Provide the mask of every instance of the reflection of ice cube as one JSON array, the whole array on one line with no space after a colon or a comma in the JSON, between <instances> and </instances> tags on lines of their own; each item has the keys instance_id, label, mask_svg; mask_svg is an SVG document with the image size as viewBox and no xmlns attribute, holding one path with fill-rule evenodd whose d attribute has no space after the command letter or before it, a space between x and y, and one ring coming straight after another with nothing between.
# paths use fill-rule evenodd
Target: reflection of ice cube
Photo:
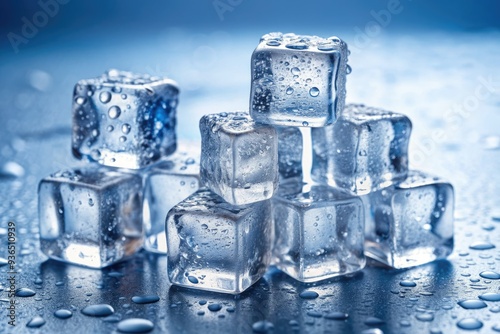
<instances>
[{"instance_id":1,"label":"reflection of ice cube","mask_svg":"<svg viewBox=\"0 0 500 334\"><path fill-rule=\"evenodd\" d=\"M73 100L73 141L72 145L73 153L77 158L84 158L104 165L137 169L145 166L175 151L176 145L176 136L175 132L178 91L176 83L169 79L139 75L114 70L110 70L103 76L93 79L79 81L75 86Z\"/></svg>"},{"instance_id":2,"label":"reflection of ice cube","mask_svg":"<svg viewBox=\"0 0 500 334\"><path fill-rule=\"evenodd\" d=\"M337 37L323 38L315 36L305 36L290 34L273 33L263 36L252 56L251 64L252 68L252 82L250 102L250 111L254 120L259 123L288 126L304 126L319 127L334 123L344 106L345 96L345 85L347 70L347 45Z\"/></svg>"},{"instance_id":3,"label":"reflection of ice cube","mask_svg":"<svg viewBox=\"0 0 500 334\"><path fill-rule=\"evenodd\" d=\"M365 233L366 237L365 254L395 268L404 268L422 264L448 256L453 250L453 214L454 196L453 187L448 183L438 178L427 175L420 172L411 171L406 180L388 188L362 196L365 206L366 222Z\"/></svg>"},{"instance_id":4,"label":"reflection of ice cube","mask_svg":"<svg viewBox=\"0 0 500 334\"><path fill-rule=\"evenodd\" d=\"M271 198L278 184L278 143L276 131L273 127L255 124L247 113L236 112L207 115L203 116L200 121L200 129L202 140L202 147L200 173L202 183L230 203L236 205L242 205L265 200Z\"/></svg>"},{"instance_id":5,"label":"reflection of ice cube","mask_svg":"<svg viewBox=\"0 0 500 334\"><path fill-rule=\"evenodd\" d=\"M144 195L144 225L146 238L144 246L146 250L154 252L163 253L167 252L165 233L165 221L168 211L174 206L195 192L199 187L199 150L191 150L187 151L179 151L166 160L153 165L145 171L146 179Z\"/></svg>"},{"instance_id":6,"label":"reflection of ice cube","mask_svg":"<svg viewBox=\"0 0 500 334\"><path fill-rule=\"evenodd\" d=\"M105 267L124 258L139 249L142 243L142 182L139 176L109 170L104 168L96 169L85 169L59 172L42 180L39 186L39 209L41 250L49 257L68 262L96 268Z\"/></svg>"},{"instance_id":7,"label":"reflection of ice cube","mask_svg":"<svg viewBox=\"0 0 500 334\"><path fill-rule=\"evenodd\" d=\"M404 115L364 106L351 104L346 107L342 115L334 125L328 127L312 129L312 135L314 152L313 179L348 189L360 195L382 188L406 177L408 169L408 147L411 130L411 121Z\"/></svg>"},{"instance_id":8,"label":"reflection of ice cube","mask_svg":"<svg viewBox=\"0 0 500 334\"><path fill-rule=\"evenodd\" d=\"M357 197L327 186L315 185L298 193L294 193L287 190L287 183L273 199L273 210L275 225L275 237L274 256L278 267L286 273L296 279L305 282L312 282L361 270L366 265L363 253L364 233L364 218L362 201Z\"/></svg>"},{"instance_id":9,"label":"reflection of ice cube","mask_svg":"<svg viewBox=\"0 0 500 334\"><path fill-rule=\"evenodd\" d=\"M301 131L295 127L276 127L278 138L278 149L279 171L279 178L280 184L291 180L300 183L302 180L302 161L303 141Z\"/></svg>"},{"instance_id":10,"label":"reflection of ice cube","mask_svg":"<svg viewBox=\"0 0 500 334\"><path fill-rule=\"evenodd\" d=\"M263 276L269 264L271 255L272 227L271 208L270 201L263 201L245 206L233 206L211 191L202 188L191 196L172 208L167 217L168 272L171 283L177 285L206 290L230 293L241 293Z\"/></svg>"}]
</instances>

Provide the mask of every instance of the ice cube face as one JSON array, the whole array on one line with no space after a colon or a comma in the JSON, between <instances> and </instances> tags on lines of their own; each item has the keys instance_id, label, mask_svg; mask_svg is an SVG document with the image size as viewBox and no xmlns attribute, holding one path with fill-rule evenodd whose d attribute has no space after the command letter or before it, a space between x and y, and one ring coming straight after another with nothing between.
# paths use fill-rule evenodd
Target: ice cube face
<instances>
[{"instance_id":1,"label":"ice cube face","mask_svg":"<svg viewBox=\"0 0 500 334\"><path fill-rule=\"evenodd\" d=\"M102 168L89 168L58 172L42 180L39 186L39 203L40 237L41 249L43 253L52 258L71 263L96 268L102 268L123 259L127 256L132 254L141 247L143 238L142 217L142 180L140 176L113 171Z\"/></svg>"},{"instance_id":2,"label":"ice cube face","mask_svg":"<svg viewBox=\"0 0 500 334\"><path fill-rule=\"evenodd\" d=\"M234 205L242 205L270 199L278 186L278 141L276 131L272 126L254 124L248 113L235 112L206 115L200 119L200 129L202 140L202 147L200 171L201 182L228 202Z\"/></svg>"},{"instance_id":3,"label":"ice cube face","mask_svg":"<svg viewBox=\"0 0 500 334\"><path fill-rule=\"evenodd\" d=\"M202 188L188 198L171 209L167 217L168 273L171 282L176 285L205 290L234 294L241 293L263 276L270 262L271 254L273 228L270 201L264 201L244 206L234 206L226 202L219 196L206 188Z\"/></svg>"},{"instance_id":4,"label":"ice cube face","mask_svg":"<svg viewBox=\"0 0 500 334\"><path fill-rule=\"evenodd\" d=\"M274 259L279 269L296 279L303 282L313 282L336 276L352 273L362 269L365 264L365 258L363 253L364 235L364 213L361 199L340 190L321 185L315 185L298 193L291 193L285 190L287 185L278 191L278 195L273 198L273 208L275 231ZM283 190L285 194L281 195Z\"/></svg>"},{"instance_id":5,"label":"ice cube face","mask_svg":"<svg viewBox=\"0 0 500 334\"><path fill-rule=\"evenodd\" d=\"M345 104L345 85L347 70L347 58L348 52L347 45L337 37L323 38L315 36L306 36L291 34L272 33L263 36L252 56L251 63L251 74L252 78L250 104L250 111L253 119L258 123L287 126L299 126L320 127L334 123Z\"/></svg>"},{"instance_id":6,"label":"ice cube face","mask_svg":"<svg viewBox=\"0 0 500 334\"><path fill-rule=\"evenodd\" d=\"M165 221L167 214L172 207L188 197L199 188L199 151L196 155L191 152L179 152L174 154L171 158L153 165L146 173L146 178L144 196L144 221L145 237L144 248L152 252L165 254L167 250L165 232Z\"/></svg>"},{"instance_id":7,"label":"ice cube face","mask_svg":"<svg viewBox=\"0 0 500 334\"><path fill-rule=\"evenodd\" d=\"M408 148L412 125L408 117L400 114L360 105L350 104L345 109L341 117L332 126L312 129L312 139L314 152L312 174L313 179L318 182L325 182L329 184L347 189L359 195L365 194L388 186L405 178L408 172Z\"/></svg>"},{"instance_id":8,"label":"ice cube face","mask_svg":"<svg viewBox=\"0 0 500 334\"><path fill-rule=\"evenodd\" d=\"M411 171L406 180L398 184L362 197L365 205L366 221L365 233L366 237L365 251L366 255L395 268L406 268L430 262L447 256L453 251L453 223L454 193L452 185L438 178L415 171Z\"/></svg>"},{"instance_id":9,"label":"ice cube face","mask_svg":"<svg viewBox=\"0 0 500 334\"><path fill-rule=\"evenodd\" d=\"M73 101L73 129L72 150L75 157L97 162L103 165L135 169L143 167L175 151L176 147L176 109L179 91L175 82L169 79L153 77L114 70L110 71L98 78L80 81L75 85Z\"/></svg>"},{"instance_id":10,"label":"ice cube face","mask_svg":"<svg viewBox=\"0 0 500 334\"><path fill-rule=\"evenodd\" d=\"M278 138L278 149L279 171L279 180L280 184L287 182L293 182L300 183L302 179L302 161L303 143L302 134L298 128L294 127L276 127Z\"/></svg>"}]
</instances>

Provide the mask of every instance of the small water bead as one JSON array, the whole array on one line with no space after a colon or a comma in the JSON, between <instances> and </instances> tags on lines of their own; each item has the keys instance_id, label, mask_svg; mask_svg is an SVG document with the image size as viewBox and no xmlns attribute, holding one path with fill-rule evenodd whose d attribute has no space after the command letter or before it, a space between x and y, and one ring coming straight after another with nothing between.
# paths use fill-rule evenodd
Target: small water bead
<instances>
[{"instance_id":1,"label":"small water bead","mask_svg":"<svg viewBox=\"0 0 500 334\"><path fill-rule=\"evenodd\" d=\"M333 320L345 320L350 316L346 313L340 312L331 312L324 315L325 320L326 319Z\"/></svg>"},{"instance_id":2,"label":"small water bead","mask_svg":"<svg viewBox=\"0 0 500 334\"><path fill-rule=\"evenodd\" d=\"M482 241L478 241L473 243L469 246L470 249L477 250L486 250L495 248L495 245L492 244L488 242Z\"/></svg>"},{"instance_id":3,"label":"small water bead","mask_svg":"<svg viewBox=\"0 0 500 334\"><path fill-rule=\"evenodd\" d=\"M286 44L286 48L292 49L295 50L303 50L308 49L308 45L306 43L302 42L296 42L292 43Z\"/></svg>"},{"instance_id":4,"label":"small water bead","mask_svg":"<svg viewBox=\"0 0 500 334\"><path fill-rule=\"evenodd\" d=\"M94 206L94 202L92 198L89 198L88 201L89 206L93 207Z\"/></svg>"},{"instance_id":5,"label":"small water bead","mask_svg":"<svg viewBox=\"0 0 500 334\"><path fill-rule=\"evenodd\" d=\"M155 295L143 295L139 296L134 296L132 297L132 301L137 304L146 304L158 302L160 300L159 296Z\"/></svg>"},{"instance_id":6,"label":"small water bead","mask_svg":"<svg viewBox=\"0 0 500 334\"><path fill-rule=\"evenodd\" d=\"M76 98L75 101L78 105L82 105L86 102L86 98L80 96Z\"/></svg>"},{"instance_id":7,"label":"small water bead","mask_svg":"<svg viewBox=\"0 0 500 334\"><path fill-rule=\"evenodd\" d=\"M108 132L111 132L115 129L114 128L112 125L108 125L106 129L107 129Z\"/></svg>"},{"instance_id":8,"label":"small water bead","mask_svg":"<svg viewBox=\"0 0 500 334\"><path fill-rule=\"evenodd\" d=\"M306 291L301 292L299 295L300 298L305 299L315 299L319 297L319 294L317 292L313 291L306 290Z\"/></svg>"},{"instance_id":9,"label":"small water bead","mask_svg":"<svg viewBox=\"0 0 500 334\"><path fill-rule=\"evenodd\" d=\"M20 288L16 290L15 295L15 296L20 297L31 297L37 294L36 293L36 292L28 288Z\"/></svg>"},{"instance_id":10,"label":"small water bead","mask_svg":"<svg viewBox=\"0 0 500 334\"><path fill-rule=\"evenodd\" d=\"M288 87L286 90L286 94L289 95L293 94L294 93L294 89L292 87Z\"/></svg>"},{"instance_id":11,"label":"small water bead","mask_svg":"<svg viewBox=\"0 0 500 334\"><path fill-rule=\"evenodd\" d=\"M114 313L114 311L113 307L107 304L93 304L95 305L90 305L86 307L81 310L82 314L89 316L98 317L103 317L108 316Z\"/></svg>"},{"instance_id":12,"label":"small water bead","mask_svg":"<svg viewBox=\"0 0 500 334\"><path fill-rule=\"evenodd\" d=\"M481 276L483 278L495 280L500 279L500 273L499 273L492 271L484 271L479 274L479 276Z\"/></svg>"},{"instance_id":13,"label":"small water bead","mask_svg":"<svg viewBox=\"0 0 500 334\"><path fill-rule=\"evenodd\" d=\"M294 66L291 70L291 73L294 75L299 75L301 71L300 70L299 68L295 67Z\"/></svg>"},{"instance_id":14,"label":"small water bead","mask_svg":"<svg viewBox=\"0 0 500 334\"><path fill-rule=\"evenodd\" d=\"M492 330L497 331L495 332L500 332L500 325L498 324L493 326L492 325Z\"/></svg>"},{"instance_id":15,"label":"small water bead","mask_svg":"<svg viewBox=\"0 0 500 334\"><path fill-rule=\"evenodd\" d=\"M417 320L425 322L429 322L434 320L434 315L431 313L424 313L422 314L418 314L415 316Z\"/></svg>"},{"instance_id":16,"label":"small water bead","mask_svg":"<svg viewBox=\"0 0 500 334\"><path fill-rule=\"evenodd\" d=\"M120 136L119 139L120 142L123 143L127 141L127 137L124 136Z\"/></svg>"},{"instance_id":17,"label":"small water bead","mask_svg":"<svg viewBox=\"0 0 500 334\"><path fill-rule=\"evenodd\" d=\"M307 121L303 121L302 124L302 126L306 127L310 125L309 124Z\"/></svg>"},{"instance_id":18,"label":"small water bead","mask_svg":"<svg viewBox=\"0 0 500 334\"><path fill-rule=\"evenodd\" d=\"M315 311L310 311L306 312L307 315L314 318L321 318L323 316L322 313Z\"/></svg>"},{"instance_id":19,"label":"small water bead","mask_svg":"<svg viewBox=\"0 0 500 334\"><path fill-rule=\"evenodd\" d=\"M266 45L276 47L276 46L280 46L282 44L279 41L275 40L271 40L267 42L266 41Z\"/></svg>"},{"instance_id":20,"label":"small water bead","mask_svg":"<svg viewBox=\"0 0 500 334\"><path fill-rule=\"evenodd\" d=\"M466 300L458 302L458 305L465 309L478 309L485 308L488 306L483 301L479 300Z\"/></svg>"},{"instance_id":21,"label":"small water bead","mask_svg":"<svg viewBox=\"0 0 500 334\"><path fill-rule=\"evenodd\" d=\"M458 327L465 330L475 330L480 328L483 327L483 323L480 321L474 318L465 318L461 320L457 323L457 325Z\"/></svg>"},{"instance_id":22,"label":"small water bead","mask_svg":"<svg viewBox=\"0 0 500 334\"><path fill-rule=\"evenodd\" d=\"M190 281L193 284L198 284L199 282L199 280L194 276L188 276L189 283Z\"/></svg>"},{"instance_id":23,"label":"small water bead","mask_svg":"<svg viewBox=\"0 0 500 334\"><path fill-rule=\"evenodd\" d=\"M346 68L346 74L350 74L352 71L352 69L350 65L347 65Z\"/></svg>"},{"instance_id":24,"label":"small water bead","mask_svg":"<svg viewBox=\"0 0 500 334\"><path fill-rule=\"evenodd\" d=\"M399 282L400 286L407 287L416 287L417 284L415 282L408 280L404 280Z\"/></svg>"},{"instance_id":25,"label":"small water bead","mask_svg":"<svg viewBox=\"0 0 500 334\"><path fill-rule=\"evenodd\" d=\"M490 301L500 301L500 293L484 293L486 294L479 295L479 298L483 300Z\"/></svg>"},{"instance_id":26,"label":"small water bead","mask_svg":"<svg viewBox=\"0 0 500 334\"><path fill-rule=\"evenodd\" d=\"M312 97L316 97L320 94L320 90L316 87L312 87L309 91L309 95Z\"/></svg>"},{"instance_id":27,"label":"small water bead","mask_svg":"<svg viewBox=\"0 0 500 334\"><path fill-rule=\"evenodd\" d=\"M73 313L69 310L65 309L60 309L54 312L54 316L60 319L67 319L71 317L72 317Z\"/></svg>"},{"instance_id":28,"label":"small water bead","mask_svg":"<svg viewBox=\"0 0 500 334\"><path fill-rule=\"evenodd\" d=\"M121 128L121 130L124 134L128 134L130 132L131 128L131 127L128 123L124 123Z\"/></svg>"},{"instance_id":29,"label":"small water bead","mask_svg":"<svg viewBox=\"0 0 500 334\"><path fill-rule=\"evenodd\" d=\"M379 318L375 317L369 317L363 322L368 326L379 326L385 323L385 321Z\"/></svg>"},{"instance_id":30,"label":"small water bead","mask_svg":"<svg viewBox=\"0 0 500 334\"><path fill-rule=\"evenodd\" d=\"M108 103L111 99L112 95L107 91L103 91L105 92L101 92L99 96L99 100L104 104Z\"/></svg>"},{"instance_id":31,"label":"small water bead","mask_svg":"<svg viewBox=\"0 0 500 334\"><path fill-rule=\"evenodd\" d=\"M335 49L335 45L332 43L321 43L323 44L318 44L317 49L321 51L331 51Z\"/></svg>"},{"instance_id":32,"label":"small water bead","mask_svg":"<svg viewBox=\"0 0 500 334\"><path fill-rule=\"evenodd\" d=\"M128 319L120 321L117 326L118 331L124 333L146 333L152 331L154 328L154 324L150 321L146 319L138 318L130 318L132 319Z\"/></svg>"},{"instance_id":33,"label":"small water bead","mask_svg":"<svg viewBox=\"0 0 500 334\"><path fill-rule=\"evenodd\" d=\"M213 312L217 312L221 310L222 309L222 305L218 304L219 303L216 303L208 305L208 309Z\"/></svg>"},{"instance_id":34,"label":"small water bead","mask_svg":"<svg viewBox=\"0 0 500 334\"><path fill-rule=\"evenodd\" d=\"M111 106L108 111L108 115L111 119L115 119L119 117L121 113L121 109L117 106Z\"/></svg>"},{"instance_id":35,"label":"small water bead","mask_svg":"<svg viewBox=\"0 0 500 334\"><path fill-rule=\"evenodd\" d=\"M35 316L27 323L26 327L31 328L38 328L44 325L46 322L43 318L39 316Z\"/></svg>"},{"instance_id":36,"label":"small water bead","mask_svg":"<svg viewBox=\"0 0 500 334\"><path fill-rule=\"evenodd\" d=\"M274 329L274 324L268 321L264 320L263 321L259 321L254 323L252 326L252 330L257 333L268 333L273 331Z\"/></svg>"}]
</instances>

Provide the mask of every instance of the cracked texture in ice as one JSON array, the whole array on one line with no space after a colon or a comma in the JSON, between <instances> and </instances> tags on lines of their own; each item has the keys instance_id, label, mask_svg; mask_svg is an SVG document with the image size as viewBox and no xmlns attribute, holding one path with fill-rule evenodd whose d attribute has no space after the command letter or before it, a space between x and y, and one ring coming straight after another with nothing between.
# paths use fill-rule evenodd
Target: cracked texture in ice
<instances>
[{"instance_id":1,"label":"cracked texture in ice","mask_svg":"<svg viewBox=\"0 0 500 334\"><path fill-rule=\"evenodd\" d=\"M252 85L251 83L250 111L254 120L259 123L288 126L302 126L319 127L334 123L344 106L345 96L345 83L348 70L347 61L348 50L346 44L337 37L323 38L315 36L307 36L291 34L272 33L263 36L252 56L251 65Z\"/></svg>"},{"instance_id":2,"label":"cracked texture in ice","mask_svg":"<svg viewBox=\"0 0 500 334\"><path fill-rule=\"evenodd\" d=\"M255 124L247 113L240 112L205 115L200 119L200 129L202 140L202 147L200 171L201 182L228 202L234 205L242 205L270 199L278 186L278 143L276 130L270 126Z\"/></svg>"},{"instance_id":3,"label":"cracked texture in ice","mask_svg":"<svg viewBox=\"0 0 500 334\"><path fill-rule=\"evenodd\" d=\"M323 182L347 189L360 195L388 186L396 181L405 179L408 171L408 147L412 126L410 120L404 115L356 104L346 105L345 111L333 126L312 129L312 137L314 153L313 160L312 176L315 181Z\"/></svg>"},{"instance_id":4,"label":"cracked texture in ice","mask_svg":"<svg viewBox=\"0 0 500 334\"><path fill-rule=\"evenodd\" d=\"M202 188L187 199L172 208L167 217L168 273L172 284L194 288L229 293L241 293L263 276L270 262L273 230L270 201L264 201L244 206L234 206L226 202L219 196L208 189Z\"/></svg>"},{"instance_id":5,"label":"cracked texture in ice","mask_svg":"<svg viewBox=\"0 0 500 334\"><path fill-rule=\"evenodd\" d=\"M143 167L175 151L176 147L176 109L179 91L175 82L169 79L136 74L114 70L110 70L100 77L93 79L79 81L75 86L73 100L73 136L72 149L75 157L97 162L104 165L136 169Z\"/></svg>"},{"instance_id":6,"label":"cracked texture in ice","mask_svg":"<svg viewBox=\"0 0 500 334\"><path fill-rule=\"evenodd\" d=\"M58 172L42 180L39 186L39 210L41 251L50 257L67 262L97 268L102 268L120 260L138 250L142 244L142 181L140 176L113 171L103 168L89 168Z\"/></svg>"},{"instance_id":7,"label":"cracked texture in ice","mask_svg":"<svg viewBox=\"0 0 500 334\"><path fill-rule=\"evenodd\" d=\"M454 193L452 185L438 178L415 171L411 171L406 180L388 188L362 196L365 205L366 221L365 233L366 237L365 252L369 256L395 268L404 268L418 265L448 256L453 251L453 223Z\"/></svg>"},{"instance_id":8,"label":"cracked texture in ice","mask_svg":"<svg viewBox=\"0 0 500 334\"><path fill-rule=\"evenodd\" d=\"M364 233L364 222L363 207L361 199L340 190L321 185L314 185L308 189L305 187L302 192L294 193L286 190L286 184L273 199L273 209L275 229L275 238L274 255L278 268L297 280L304 282L313 282L336 276L343 275L361 270L365 264L365 258L363 254Z\"/></svg>"}]
</instances>

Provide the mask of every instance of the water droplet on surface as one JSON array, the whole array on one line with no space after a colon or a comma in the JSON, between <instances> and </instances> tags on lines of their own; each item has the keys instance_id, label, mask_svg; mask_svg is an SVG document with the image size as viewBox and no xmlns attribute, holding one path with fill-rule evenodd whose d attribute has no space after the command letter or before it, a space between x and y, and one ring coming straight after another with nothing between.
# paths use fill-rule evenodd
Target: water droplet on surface
<instances>
[{"instance_id":1,"label":"water droplet on surface","mask_svg":"<svg viewBox=\"0 0 500 334\"><path fill-rule=\"evenodd\" d=\"M346 74L350 74L352 71L352 69L350 65L347 65L346 68Z\"/></svg>"},{"instance_id":2,"label":"water droplet on surface","mask_svg":"<svg viewBox=\"0 0 500 334\"><path fill-rule=\"evenodd\" d=\"M492 326L492 330L497 331L495 332L500 332L500 325L497 324L497 325Z\"/></svg>"},{"instance_id":3,"label":"water droplet on surface","mask_svg":"<svg viewBox=\"0 0 500 334\"><path fill-rule=\"evenodd\" d=\"M222 309L222 305L218 304L219 303L216 303L208 305L208 309L213 312L216 312L221 310Z\"/></svg>"},{"instance_id":4,"label":"water droplet on surface","mask_svg":"<svg viewBox=\"0 0 500 334\"><path fill-rule=\"evenodd\" d=\"M190 281L193 284L197 284L199 283L198 279L194 276L188 276L189 283Z\"/></svg>"},{"instance_id":5,"label":"water droplet on surface","mask_svg":"<svg viewBox=\"0 0 500 334\"><path fill-rule=\"evenodd\" d=\"M43 318L39 316L35 316L27 323L26 327L33 328L38 328L44 325L46 322Z\"/></svg>"},{"instance_id":6,"label":"water droplet on surface","mask_svg":"<svg viewBox=\"0 0 500 334\"><path fill-rule=\"evenodd\" d=\"M31 297L35 295L36 293L36 292L28 288L20 288L16 290L15 295L15 296L20 297Z\"/></svg>"},{"instance_id":7,"label":"water droplet on surface","mask_svg":"<svg viewBox=\"0 0 500 334\"><path fill-rule=\"evenodd\" d=\"M319 294L317 292L313 291L304 291L299 294L299 296L300 298L305 299L315 299L319 297Z\"/></svg>"},{"instance_id":8,"label":"water droplet on surface","mask_svg":"<svg viewBox=\"0 0 500 334\"><path fill-rule=\"evenodd\" d=\"M274 329L274 324L268 321L264 320L263 321L259 321L255 322L252 326L252 330L257 333L269 333L273 331Z\"/></svg>"},{"instance_id":9,"label":"water droplet on surface","mask_svg":"<svg viewBox=\"0 0 500 334\"><path fill-rule=\"evenodd\" d=\"M17 163L13 161L8 161L3 164L0 168L0 178L17 178L22 177L25 173L25 171L23 167Z\"/></svg>"},{"instance_id":10,"label":"water droplet on surface","mask_svg":"<svg viewBox=\"0 0 500 334\"><path fill-rule=\"evenodd\" d=\"M54 312L54 316L60 319L67 319L71 317L72 317L73 313L69 310L65 309L60 309Z\"/></svg>"},{"instance_id":11,"label":"water droplet on surface","mask_svg":"<svg viewBox=\"0 0 500 334\"><path fill-rule=\"evenodd\" d=\"M500 293L484 293L486 294L479 295L479 298L483 300L490 301L500 301Z\"/></svg>"},{"instance_id":12,"label":"water droplet on surface","mask_svg":"<svg viewBox=\"0 0 500 334\"><path fill-rule=\"evenodd\" d=\"M299 68L295 67L294 66L291 70L291 73L294 75L299 75L301 71L300 70Z\"/></svg>"},{"instance_id":13,"label":"water droplet on surface","mask_svg":"<svg viewBox=\"0 0 500 334\"><path fill-rule=\"evenodd\" d=\"M86 307L81 310L82 314L89 316L98 317L103 317L108 316L114 313L114 311L113 307L107 304L93 304L95 305L90 305Z\"/></svg>"},{"instance_id":14,"label":"water droplet on surface","mask_svg":"<svg viewBox=\"0 0 500 334\"><path fill-rule=\"evenodd\" d=\"M363 322L368 326L379 326L385 323L385 321L379 318L375 317L369 317Z\"/></svg>"},{"instance_id":15,"label":"water droplet on surface","mask_svg":"<svg viewBox=\"0 0 500 334\"><path fill-rule=\"evenodd\" d=\"M93 207L94 206L94 202L92 198L89 198L88 201L89 206Z\"/></svg>"},{"instance_id":16,"label":"water droplet on surface","mask_svg":"<svg viewBox=\"0 0 500 334\"><path fill-rule=\"evenodd\" d=\"M479 309L487 307L486 303L480 300L466 300L458 302L458 305L465 309Z\"/></svg>"},{"instance_id":17,"label":"water droplet on surface","mask_svg":"<svg viewBox=\"0 0 500 334\"><path fill-rule=\"evenodd\" d=\"M128 123L124 123L121 128L121 129L124 134L128 134L130 132L131 128L131 127Z\"/></svg>"},{"instance_id":18,"label":"water droplet on surface","mask_svg":"<svg viewBox=\"0 0 500 334\"><path fill-rule=\"evenodd\" d=\"M100 93L99 98L100 101L105 104L109 102L111 99L111 93L105 91Z\"/></svg>"},{"instance_id":19,"label":"water droplet on surface","mask_svg":"<svg viewBox=\"0 0 500 334\"><path fill-rule=\"evenodd\" d=\"M8 264L8 260L3 258L0 258L0 267L4 266ZM36 282L35 283L36 285Z\"/></svg>"},{"instance_id":20,"label":"water droplet on surface","mask_svg":"<svg viewBox=\"0 0 500 334\"><path fill-rule=\"evenodd\" d=\"M494 248L496 246L488 242L480 241L478 241L473 243L469 246L470 249L477 250L486 250Z\"/></svg>"},{"instance_id":21,"label":"water droplet on surface","mask_svg":"<svg viewBox=\"0 0 500 334\"><path fill-rule=\"evenodd\" d=\"M404 280L399 282L400 286L407 287L416 287L417 284L415 282L408 280Z\"/></svg>"},{"instance_id":22,"label":"water droplet on surface","mask_svg":"<svg viewBox=\"0 0 500 334\"><path fill-rule=\"evenodd\" d=\"M82 105L86 102L86 98L80 96L75 99L76 104L81 105Z\"/></svg>"},{"instance_id":23,"label":"water droplet on surface","mask_svg":"<svg viewBox=\"0 0 500 334\"><path fill-rule=\"evenodd\" d=\"M267 42L266 45L271 46L279 46L282 44L278 41L275 40L271 40Z\"/></svg>"},{"instance_id":24,"label":"water droplet on surface","mask_svg":"<svg viewBox=\"0 0 500 334\"><path fill-rule=\"evenodd\" d=\"M288 87L286 90L286 94L289 95L293 94L294 90L292 87Z\"/></svg>"},{"instance_id":25,"label":"water droplet on surface","mask_svg":"<svg viewBox=\"0 0 500 334\"><path fill-rule=\"evenodd\" d=\"M429 322L434 320L434 315L431 313L421 313L423 314L418 314L415 316L417 320L425 322Z\"/></svg>"},{"instance_id":26,"label":"water droplet on surface","mask_svg":"<svg viewBox=\"0 0 500 334\"><path fill-rule=\"evenodd\" d=\"M458 327L465 330L475 330L481 328L483 325L484 324L480 321L474 318L465 318L461 320L457 323L457 325Z\"/></svg>"},{"instance_id":27,"label":"water droplet on surface","mask_svg":"<svg viewBox=\"0 0 500 334\"><path fill-rule=\"evenodd\" d=\"M309 91L310 96L315 97L316 97L320 94L320 90L316 87L312 87Z\"/></svg>"},{"instance_id":28,"label":"water droplet on surface","mask_svg":"<svg viewBox=\"0 0 500 334\"><path fill-rule=\"evenodd\" d=\"M500 279L500 273L499 273L492 271L484 271L479 274L479 276L481 276L483 278L495 280Z\"/></svg>"},{"instance_id":29,"label":"water droplet on surface","mask_svg":"<svg viewBox=\"0 0 500 334\"><path fill-rule=\"evenodd\" d=\"M159 296L155 295L144 295L140 296L134 296L132 297L132 301L137 304L146 304L158 302L160 300Z\"/></svg>"},{"instance_id":30,"label":"water droplet on surface","mask_svg":"<svg viewBox=\"0 0 500 334\"><path fill-rule=\"evenodd\" d=\"M119 117L121 113L121 109L117 106L111 106L108 111L108 115L111 119L115 119Z\"/></svg>"},{"instance_id":31,"label":"water droplet on surface","mask_svg":"<svg viewBox=\"0 0 500 334\"><path fill-rule=\"evenodd\" d=\"M152 331L154 328L154 324L150 321L146 319L138 318L130 318L132 319L128 319L120 321L117 326L118 331L124 333L146 333Z\"/></svg>"},{"instance_id":32,"label":"water droplet on surface","mask_svg":"<svg viewBox=\"0 0 500 334\"><path fill-rule=\"evenodd\" d=\"M324 315L325 320L326 319L335 320L345 320L350 316L346 313L340 312L331 312Z\"/></svg>"}]
</instances>

